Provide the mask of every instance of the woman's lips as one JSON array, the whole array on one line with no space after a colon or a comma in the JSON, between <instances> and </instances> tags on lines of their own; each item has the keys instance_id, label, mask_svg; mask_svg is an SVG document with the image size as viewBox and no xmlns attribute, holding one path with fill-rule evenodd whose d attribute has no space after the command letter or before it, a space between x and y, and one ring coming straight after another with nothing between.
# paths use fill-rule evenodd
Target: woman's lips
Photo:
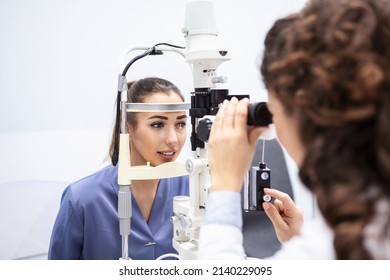
<instances>
[{"instance_id":1,"label":"woman's lips","mask_svg":"<svg viewBox=\"0 0 390 280\"><path fill-rule=\"evenodd\" d=\"M175 156L176 152L172 151L168 151L170 152L158 152L158 153L160 156L161 157L166 160L172 160Z\"/></svg>"}]
</instances>

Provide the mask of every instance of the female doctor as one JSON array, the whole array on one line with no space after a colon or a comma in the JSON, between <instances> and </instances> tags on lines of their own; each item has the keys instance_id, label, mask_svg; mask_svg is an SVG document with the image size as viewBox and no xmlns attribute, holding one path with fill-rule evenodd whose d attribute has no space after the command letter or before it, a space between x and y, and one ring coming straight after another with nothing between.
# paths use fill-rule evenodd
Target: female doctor
<instances>
[{"instance_id":1,"label":"female doctor","mask_svg":"<svg viewBox=\"0 0 390 280\"><path fill-rule=\"evenodd\" d=\"M119 187L117 182L118 170L117 166L109 165L93 174L73 183L67 187L62 196L60 209L56 219L52 233L48 257L50 259L120 259L122 255L122 240L119 232L118 209L118 193ZM172 246L173 227L170 221L172 213L172 202L174 196L183 195L189 195L189 187L188 176L156 180L131 180L132 206L131 231L129 238L129 258L134 259L155 259L165 254L176 253ZM148 162L153 166L176 160L186 140L186 112L142 112L126 114L130 141L131 166L144 165ZM151 77L129 83L128 98L129 103L184 103L184 98L177 87L167 80ZM115 135L114 130L110 151L112 158Z\"/></svg>"},{"instance_id":2,"label":"female doctor","mask_svg":"<svg viewBox=\"0 0 390 280\"><path fill-rule=\"evenodd\" d=\"M262 72L269 95L268 107L272 114L279 140L299 166L299 175L303 182L315 195L324 221L317 226L304 223L288 237L274 257L287 259L390 259L390 133L388 124L390 120L390 4L388 0L311 0L282 33L266 42ZM248 100L224 102L217 115L211 130L209 141L209 160L212 177L211 192L208 198L204 224L201 229L200 240L200 250L202 258L221 259L230 258L243 259L245 255L242 244L240 190L244 176L250 165L261 128L246 129ZM284 226L288 228L294 219L294 205L286 202L284 209L279 209L279 219L285 221ZM285 196L281 196L276 192L265 191L281 201L288 202ZM270 210L274 205L265 202L263 207Z\"/></svg>"}]
</instances>

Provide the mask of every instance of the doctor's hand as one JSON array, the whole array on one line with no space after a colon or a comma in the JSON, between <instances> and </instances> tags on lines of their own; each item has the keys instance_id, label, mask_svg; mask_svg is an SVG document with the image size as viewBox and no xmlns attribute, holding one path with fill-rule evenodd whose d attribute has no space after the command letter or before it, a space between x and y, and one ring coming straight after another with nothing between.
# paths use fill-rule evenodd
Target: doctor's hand
<instances>
[{"instance_id":1,"label":"doctor's hand","mask_svg":"<svg viewBox=\"0 0 390 280\"><path fill-rule=\"evenodd\" d=\"M301 227L303 223L303 213L302 209L295 204L289 195L280 191L273 189L264 188L264 192L275 199L274 203L264 202L262 206L263 206L264 210L274 226L277 237L280 242L283 243L287 241L293 237L299 234Z\"/></svg>"},{"instance_id":2,"label":"doctor's hand","mask_svg":"<svg viewBox=\"0 0 390 280\"><path fill-rule=\"evenodd\" d=\"M209 151L208 155L211 175L211 191L226 190L240 192L245 174L247 173L250 167L255 150L257 141L262 131L267 128L255 127L248 128L247 123L247 117L249 100L246 98L239 101L234 97L229 101L225 100L219 109L210 131L210 135L208 143Z\"/></svg>"}]
</instances>

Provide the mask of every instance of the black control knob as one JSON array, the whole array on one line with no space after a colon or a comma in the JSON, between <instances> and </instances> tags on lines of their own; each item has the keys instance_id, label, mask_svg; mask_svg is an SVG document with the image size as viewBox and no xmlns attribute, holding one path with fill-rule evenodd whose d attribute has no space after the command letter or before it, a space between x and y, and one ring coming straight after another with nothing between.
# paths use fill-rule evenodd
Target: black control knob
<instances>
[{"instance_id":1,"label":"black control knob","mask_svg":"<svg viewBox=\"0 0 390 280\"><path fill-rule=\"evenodd\" d=\"M197 131L198 139L203 140L201 141L207 142L209 138L212 122L210 119L206 118L205 119L201 119L198 124Z\"/></svg>"}]
</instances>

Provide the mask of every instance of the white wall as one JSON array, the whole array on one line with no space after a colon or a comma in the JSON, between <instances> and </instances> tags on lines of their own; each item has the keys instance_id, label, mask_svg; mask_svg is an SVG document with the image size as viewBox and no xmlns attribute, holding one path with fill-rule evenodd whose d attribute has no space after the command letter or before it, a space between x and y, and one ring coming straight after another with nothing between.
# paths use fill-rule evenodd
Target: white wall
<instances>
[{"instance_id":1,"label":"white wall","mask_svg":"<svg viewBox=\"0 0 390 280\"><path fill-rule=\"evenodd\" d=\"M151 45L162 42L184 45L184 38L181 29L184 25L185 0L55 0L1 0L0 5L0 139L1 158L0 183L35 180L73 181L101 167L107 154L111 130L114 120L114 105L117 88L117 77L119 73L119 58L122 51L128 45L140 44ZM258 69L264 36L275 19L302 8L306 0L215 0L216 12L220 44L231 52L232 60L221 65L217 73L230 77L227 86L232 94L250 94L253 101L266 100L266 93L263 87ZM181 88L188 102L192 85L192 77L188 66L180 56L169 53L161 57L150 57L134 64L128 73L128 80L154 75L169 79Z\"/></svg>"}]
</instances>

